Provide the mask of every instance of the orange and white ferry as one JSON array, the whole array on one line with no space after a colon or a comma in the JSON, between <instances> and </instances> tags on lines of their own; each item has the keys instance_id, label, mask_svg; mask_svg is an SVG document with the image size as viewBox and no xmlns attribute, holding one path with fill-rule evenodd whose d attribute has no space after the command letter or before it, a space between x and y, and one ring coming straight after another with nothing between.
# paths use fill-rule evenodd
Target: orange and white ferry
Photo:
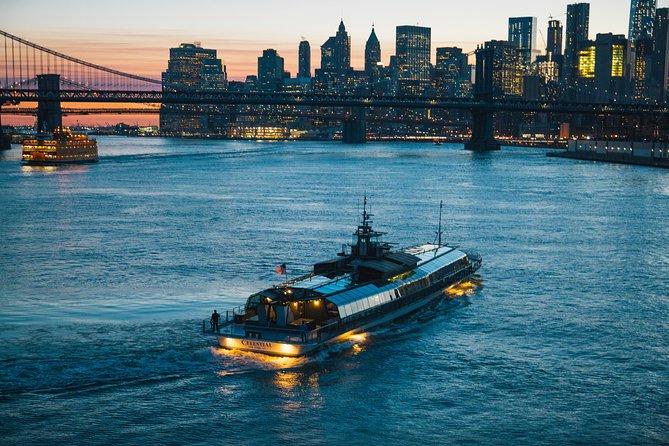
<instances>
[{"instance_id":1,"label":"orange and white ferry","mask_svg":"<svg viewBox=\"0 0 669 446\"><path fill-rule=\"evenodd\" d=\"M89 163L98 161L98 153L97 142L84 134L74 133L67 127L58 127L51 133L40 133L33 137L23 140L22 145L22 159L26 164L37 165L65 164L70 163Z\"/></svg>"}]
</instances>

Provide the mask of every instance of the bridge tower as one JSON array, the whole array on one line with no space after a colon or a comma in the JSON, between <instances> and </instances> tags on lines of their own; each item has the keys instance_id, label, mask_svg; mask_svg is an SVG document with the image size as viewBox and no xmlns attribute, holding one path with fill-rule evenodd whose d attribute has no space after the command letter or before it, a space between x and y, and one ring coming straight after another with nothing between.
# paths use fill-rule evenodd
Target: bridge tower
<instances>
[{"instance_id":1,"label":"bridge tower","mask_svg":"<svg viewBox=\"0 0 669 446\"><path fill-rule=\"evenodd\" d=\"M51 132L54 128L62 126L62 115L60 99L60 75L56 74L43 74L37 76L38 82L38 100L37 123L37 132Z\"/></svg>"},{"instance_id":2,"label":"bridge tower","mask_svg":"<svg viewBox=\"0 0 669 446\"><path fill-rule=\"evenodd\" d=\"M493 98L493 70L494 56L493 49L489 47L479 47L476 51L476 63L474 97L476 100L484 103L483 108L471 109L472 117L471 139L465 145L465 150L482 151L500 150L500 144L494 139L494 111L484 105L491 102Z\"/></svg>"},{"instance_id":3,"label":"bridge tower","mask_svg":"<svg viewBox=\"0 0 669 446\"><path fill-rule=\"evenodd\" d=\"M5 134L2 127L1 116L2 112L1 109L2 105L3 105L1 100L0 103L0 150L10 150L11 148L11 140L10 136Z\"/></svg>"},{"instance_id":4,"label":"bridge tower","mask_svg":"<svg viewBox=\"0 0 669 446\"><path fill-rule=\"evenodd\" d=\"M349 144L358 144L366 142L366 122L365 109L362 107L352 107L343 122L343 127L342 142Z\"/></svg>"}]
</instances>

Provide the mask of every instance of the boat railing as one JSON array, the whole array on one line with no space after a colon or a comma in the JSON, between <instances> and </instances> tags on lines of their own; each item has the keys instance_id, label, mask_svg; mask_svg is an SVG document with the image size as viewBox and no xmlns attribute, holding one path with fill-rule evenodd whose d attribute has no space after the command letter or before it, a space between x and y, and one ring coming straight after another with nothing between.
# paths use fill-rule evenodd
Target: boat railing
<instances>
[{"instance_id":1,"label":"boat railing","mask_svg":"<svg viewBox=\"0 0 669 446\"><path fill-rule=\"evenodd\" d=\"M229 325L239 320L239 316L242 316L246 314L246 304L242 304L235 307L225 310L224 313L220 313L221 317L219 321L219 333L221 328ZM208 331L212 333L216 331L211 320L202 320L202 332L205 333ZM207 330L207 323L210 323L210 328L211 329Z\"/></svg>"},{"instance_id":2,"label":"boat railing","mask_svg":"<svg viewBox=\"0 0 669 446\"><path fill-rule=\"evenodd\" d=\"M311 278L315 275L314 272L310 272L301 276L298 276L294 278L288 280L284 282L279 285L275 285L275 288L279 288L287 285L291 285Z\"/></svg>"}]
</instances>

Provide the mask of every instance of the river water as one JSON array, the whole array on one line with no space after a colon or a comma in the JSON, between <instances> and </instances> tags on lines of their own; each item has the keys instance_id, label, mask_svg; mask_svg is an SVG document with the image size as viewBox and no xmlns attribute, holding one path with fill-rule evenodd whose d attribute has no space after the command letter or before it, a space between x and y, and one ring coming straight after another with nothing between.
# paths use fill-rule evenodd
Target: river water
<instances>
[{"instance_id":1,"label":"river water","mask_svg":"<svg viewBox=\"0 0 669 446\"><path fill-rule=\"evenodd\" d=\"M349 146L334 142L268 143L100 137L101 160L97 165L51 168L21 167L18 148L0 155L0 432L1 444L346 444L569 443L646 444L669 443L669 175L662 169L547 158L543 149L506 148L496 153L476 154L463 151L461 145L402 143ZM348 240L356 224L360 198L367 192L377 228L389 232L387 239L403 245L434 241L440 199L445 203L445 240L482 253L484 261L478 282L461 296L450 295L434 308L302 360L267 358L261 355L232 355L215 347L215 340L200 333L199 324L216 308L220 310L242 303L249 294L277 281L273 266L286 262L289 274L306 273L311 263L331 257Z\"/></svg>"}]
</instances>

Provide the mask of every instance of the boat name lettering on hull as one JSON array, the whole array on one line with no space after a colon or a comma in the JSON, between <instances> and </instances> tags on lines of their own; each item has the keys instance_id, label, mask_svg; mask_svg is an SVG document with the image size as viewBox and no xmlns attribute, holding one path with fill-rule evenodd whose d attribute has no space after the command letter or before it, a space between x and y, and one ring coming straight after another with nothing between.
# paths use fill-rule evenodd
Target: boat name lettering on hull
<instances>
[{"instance_id":1,"label":"boat name lettering on hull","mask_svg":"<svg viewBox=\"0 0 669 446\"><path fill-rule=\"evenodd\" d=\"M257 341L247 340L241 340L242 345L253 348L256 348L265 350L269 350L273 348L273 347L272 343L268 342Z\"/></svg>"}]
</instances>

